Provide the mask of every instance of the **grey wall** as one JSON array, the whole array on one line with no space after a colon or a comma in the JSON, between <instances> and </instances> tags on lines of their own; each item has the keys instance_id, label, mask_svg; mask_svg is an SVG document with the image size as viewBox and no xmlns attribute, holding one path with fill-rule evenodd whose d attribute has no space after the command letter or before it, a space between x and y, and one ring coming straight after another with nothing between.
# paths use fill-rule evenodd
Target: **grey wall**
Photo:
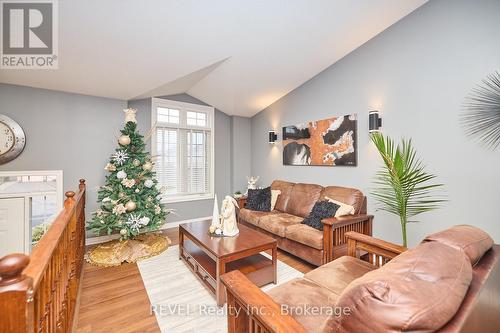
<instances>
[{"instance_id":1,"label":"grey wall","mask_svg":"<svg viewBox=\"0 0 500 333\"><path fill-rule=\"evenodd\" d=\"M219 205L224 196L231 193L231 144L231 117L218 110L215 110L215 122L214 126L215 134L215 190L219 200ZM167 219L167 222L173 222L202 217L211 216L213 205L213 200L199 200L184 202L167 204L167 207L175 210L175 214L171 214ZM147 131L151 126L151 99L142 99L144 100L129 101L128 105L138 109L139 116L137 122L147 124ZM161 98L183 102L205 105L207 104L187 94L179 94L168 96L158 96Z\"/></svg>"},{"instance_id":2,"label":"grey wall","mask_svg":"<svg viewBox=\"0 0 500 333\"><path fill-rule=\"evenodd\" d=\"M231 170L232 171L231 178L231 184L232 192L240 191L244 193L247 187L247 182L246 177L251 175L251 119L245 117L231 116L231 159L232 163Z\"/></svg>"},{"instance_id":3,"label":"grey wall","mask_svg":"<svg viewBox=\"0 0 500 333\"><path fill-rule=\"evenodd\" d=\"M409 226L410 246L427 234L451 225L463 223L473 224L485 229L499 242L500 238L500 171L500 153L486 150L467 139L459 125L458 118L464 98L475 84L494 70L500 70L500 1L434 0L423 6L309 81L252 118L252 173L261 176L260 185L268 184L275 178L329 185L334 184L356 187L368 192L374 173L381 162L374 147L368 140L368 111L374 107L380 110L384 121L383 132L397 139L403 137L412 138L417 149L431 171L439 175L439 181L445 183L449 201L443 209L421 216L420 223ZM267 143L267 131L272 128L356 112L359 118L358 167L286 167L282 165L282 148L280 144L272 147ZM390 241L401 241L398 218L381 212L374 212L373 198L369 197L369 211L375 213L374 234Z\"/></svg>"},{"instance_id":4,"label":"grey wall","mask_svg":"<svg viewBox=\"0 0 500 333\"><path fill-rule=\"evenodd\" d=\"M114 151L118 134L123 125L124 115L122 111L127 106L126 101L53 91L12 85L0 84L0 113L9 116L22 126L26 134L27 143L24 151L15 160L0 166L0 171L64 170L64 190L76 190L80 178L86 179L88 192L87 199L87 216L96 209L97 192L96 187L104 184L105 176L104 167L108 161L110 154Z\"/></svg>"},{"instance_id":5,"label":"grey wall","mask_svg":"<svg viewBox=\"0 0 500 333\"><path fill-rule=\"evenodd\" d=\"M11 85L0 84L0 112L14 119L24 128L27 138L26 148L20 156L9 163L0 166L0 171L41 170L64 170L64 190L75 189L80 178L86 178L88 188L87 217L97 209L97 187L105 183L105 173L103 168L116 147L116 138L123 127L124 115L122 110L128 106L126 101ZM215 111L215 190L220 198L231 192L231 150L230 146L231 134L231 117L219 111ZM169 215L167 222L210 216L212 211L213 200L203 200L180 203L168 204L169 208L175 208L177 215ZM129 105L138 109L137 117L139 132L147 134L151 127L151 99L130 101ZM170 99L192 103L205 104L188 95L184 94L167 97Z\"/></svg>"}]
</instances>

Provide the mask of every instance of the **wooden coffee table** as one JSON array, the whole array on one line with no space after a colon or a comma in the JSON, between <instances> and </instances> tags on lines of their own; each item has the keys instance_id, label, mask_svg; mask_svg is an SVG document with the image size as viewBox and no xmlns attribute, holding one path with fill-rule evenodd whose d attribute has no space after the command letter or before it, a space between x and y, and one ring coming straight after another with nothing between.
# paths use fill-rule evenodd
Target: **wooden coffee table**
<instances>
[{"instance_id":1,"label":"wooden coffee table","mask_svg":"<svg viewBox=\"0 0 500 333\"><path fill-rule=\"evenodd\" d=\"M234 270L239 270L243 273L258 287L271 283L277 284L277 241L271 237L239 224L239 234L233 237L216 237L209 235L208 231L211 221L205 221L181 224L179 228L179 256L211 292L215 294L218 306L222 306L225 302L224 288L220 280L220 276L227 272ZM272 250L272 260L259 253L267 250Z\"/></svg>"}]
</instances>

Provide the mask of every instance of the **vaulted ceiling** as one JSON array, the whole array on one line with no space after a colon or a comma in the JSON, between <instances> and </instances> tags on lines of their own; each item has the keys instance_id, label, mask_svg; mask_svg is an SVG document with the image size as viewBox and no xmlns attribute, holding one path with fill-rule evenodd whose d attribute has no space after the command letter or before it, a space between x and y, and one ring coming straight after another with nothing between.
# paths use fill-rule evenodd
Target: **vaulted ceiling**
<instances>
[{"instance_id":1,"label":"vaulted ceiling","mask_svg":"<svg viewBox=\"0 0 500 333\"><path fill-rule=\"evenodd\" d=\"M231 115L252 116L323 70L423 4L426 0L236 0L150 0L146 1L128 0L59 0L59 70L0 70L0 82L129 100L153 96L176 94L185 92Z\"/></svg>"}]
</instances>

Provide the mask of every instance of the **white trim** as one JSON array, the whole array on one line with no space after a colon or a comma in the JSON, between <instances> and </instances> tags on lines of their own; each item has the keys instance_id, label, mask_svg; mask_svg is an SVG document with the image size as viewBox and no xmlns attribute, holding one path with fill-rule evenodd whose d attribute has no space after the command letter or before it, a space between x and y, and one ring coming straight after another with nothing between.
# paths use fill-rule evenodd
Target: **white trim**
<instances>
[{"instance_id":1,"label":"white trim","mask_svg":"<svg viewBox=\"0 0 500 333\"><path fill-rule=\"evenodd\" d=\"M170 198L166 195L165 194L166 198L162 199L161 202L164 203L168 203L185 202L194 201L209 200L214 199L214 193L210 193L208 194L193 195L179 196L174 196Z\"/></svg>"},{"instance_id":2,"label":"white trim","mask_svg":"<svg viewBox=\"0 0 500 333\"><path fill-rule=\"evenodd\" d=\"M187 223L201 222L204 221L209 220L213 217L209 216L207 217L203 217L172 222L168 222L162 225L158 230L164 230L179 227L180 224ZM86 239L86 245L93 245L103 243L112 240L117 239L121 236L118 234L112 234L114 235L110 235L91 237Z\"/></svg>"},{"instance_id":3,"label":"white trim","mask_svg":"<svg viewBox=\"0 0 500 333\"><path fill-rule=\"evenodd\" d=\"M210 132L211 139L210 152L210 178L209 182L210 192L205 194L195 195L184 195L172 196L169 198L163 199L162 202L171 203L213 199L215 192L215 108L210 106L196 104L176 101L153 97L151 100L151 127L153 128L150 140L151 152L152 157L157 155L156 144L156 128L161 127L183 129L204 130ZM159 123L157 120L157 107L174 108L178 108L185 111L189 111L202 112L208 115L207 119L209 123L207 127L189 126L183 123L184 112L180 112L179 117L180 122L178 125L169 123Z\"/></svg>"},{"instance_id":4,"label":"white trim","mask_svg":"<svg viewBox=\"0 0 500 333\"><path fill-rule=\"evenodd\" d=\"M63 170L38 170L34 171L0 171L0 177L12 177L35 176L56 176L56 188L55 192L56 198L56 215L60 213L63 208L63 198L64 194L63 189ZM31 252L32 240L32 227L30 222L31 210L31 200L34 195L47 195L55 193L53 192L38 192L34 193L22 193L6 194L0 195L0 198L10 198L19 197L24 199L25 206L24 213L24 217L25 221L23 226L24 242L24 250L27 255Z\"/></svg>"}]
</instances>

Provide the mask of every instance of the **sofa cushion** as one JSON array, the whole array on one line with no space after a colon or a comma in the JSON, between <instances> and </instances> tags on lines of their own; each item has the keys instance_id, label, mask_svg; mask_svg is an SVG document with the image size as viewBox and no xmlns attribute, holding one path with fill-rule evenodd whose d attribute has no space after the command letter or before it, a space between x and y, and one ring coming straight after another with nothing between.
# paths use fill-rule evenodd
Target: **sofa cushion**
<instances>
[{"instance_id":1,"label":"sofa cushion","mask_svg":"<svg viewBox=\"0 0 500 333\"><path fill-rule=\"evenodd\" d=\"M462 250L468 257L472 265L474 265L479 261L486 251L488 251L493 245L493 239L484 231L476 227L468 225L457 225L443 231L432 234L426 237L423 242L435 241Z\"/></svg>"},{"instance_id":2,"label":"sofa cushion","mask_svg":"<svg viewBox=\"0 0 500 333\"><path fill-rule=\"evenodd\" d=\"M281 190L275 190L271 189L271 207L270 211L275 210L275 208L277 200L281 193Z\"/></svg>"},{"instance_id":3,"label":"sofa cushion","mask_svg":"<svg viewBox=\"0 0 500 333\"><path fill-rule=\"evenodd\" d=\"M270 187L262 189L248 189L248 195L246 205L245 207L252 210L257 211L271 211L271 191Z\"/></svg>"},{"instance_id":4,"label":"sofa cushion","mask_svg":"<svg viewBox=\"0 0 500 333\"><path fill-rule=\"evenodd\" d=\"M249 209L243 208L239 210L239 218L240 218L245 221L256 226L260 225L259 224L259 221L261 217L271 215L277 214L277 212L268 212L254 211Z\"/></svg>"},{"instance_id":5,"label":"sofa cushion","mask_svg":"<svg viewBox=\"0 0 500 333\"><path fill-rule=\"evenodd\" d=\"M285 232L287 227L296 224L300 224L302 218L292 215L285 213L278 213L262 216L259 221L259 227L265 230L281 237L285 237Z\"/></svg>"},{"instance_id":6,"label":"sofa cushion","mask_svg":"<svg viewBox=\"0 0 500 333\"><path fill-rule=\"evenodd\" d=\"M375 269L375 266L365 261L349 256L343 256L336 259L305 274L304 278L310 280L323 287L327 288L332 292L340 296L344 289L354 280Z\"/></svg>"},{"instance_id":7,"label":"sofa cushion","mask_svg":"<svg viewBox=\"0 0 500 333\"><path fill-rule=\"evenodd\" d=\"M300 243L314 248L319 250L323 250L323 232L304 224L295 224L287 227L286 229L285 236L286 238Z\"/></svg>"},{"instance_id":8,"label":"sofa cushion","mask_svg":"<svg viewBox=\"0 0 500 333\"><path fill-rule=\"evenodd\" d=\"M319 198L322 188L321 186L313 184L302 184L300 183L293 186L286 208L285 212L294 215L299 216L303 218L307 217L311 211L314 205Z\"/></svg>"},{"instance_id":9,"label":"sofa cushion","mask_svg":"<svg viewBox=\"0 0 500 333\"><path fill-rule=\"evenodd\" d=\"M380 268L370 272L355 280L345 288L338 300L336 306L351 309L350 315L337 317L327 322L325 327L336 332L363 332L367 331L378 332L432 332L439 329L453 317L458 309L469 287L472 277L472 267L466 255L461 251L446 245L435 242L429 242L420 245L399 255Z\"/></svg>"},{"instance_id":10,"label":"sofa cushion","mask_svg":"<svg viewBox=\"0 0 500 333\"><path fill-rule=\"evenodd\" d=\"M320 196L320 200L324 200L328 197L334 200L353 206L355 210L355 214L363 213L365 212L361 212L362 205L365 198L362 192L357 189L337 186L327 186L322 189Z\"/></svg>"},{"instance_id":11,"label":"sofa cushion","mask_svg":"<svg viewBox=\"0 0 500 333\"><path fill-rule=\"evenodd\" d=\"M286 211L286 207L288 202L291 191L295 183L288 182L279 180L275 180L271 185L271 189L274 190L280 190L281 192L277 199L275 207L275 209L279 211L284 212Z\"/></svg>"},{"instance_id":12,"label":"sofa cushion","mask_svg":"<svg viewBox=\"0 0 500 333\"><path fill-rule=\"evenodd\" d=\"M310 213L301 223L314 228L320 231L323 231L323 223L321 222L323 219L330 218L336 216L336 212L341 207L337 204L326 200L322 201L317 201L314 205Z\"/></svg>"},{"instance_id":13,"label":"sofa cushion","mask_svg":"<svg viewBox=\"0 0 500 333\"><path fill-rule=\"evenodd\" d=\"M337 295L311 281L304 279L293 279L266 292L276 303L280 304L283 312L289 314L301 324L309 332L321 333L320 327L324 326L324 323L330 319L331 315L328 311L337 302ZM310 308L321 309L320 313L311 314L303 311L306 308Z\"/></svg>"}]
</instances>

